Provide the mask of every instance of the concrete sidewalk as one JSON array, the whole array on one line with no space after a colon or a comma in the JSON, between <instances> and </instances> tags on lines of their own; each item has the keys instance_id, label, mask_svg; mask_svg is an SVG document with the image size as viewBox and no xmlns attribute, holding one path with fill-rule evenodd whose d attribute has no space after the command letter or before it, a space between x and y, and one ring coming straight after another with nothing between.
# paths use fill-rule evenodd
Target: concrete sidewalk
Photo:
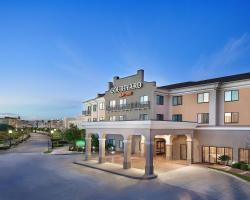
<instances>
[{"instance_id":1,"label":"concrete sidewalk","mask_svg":"<svg viewBox=\"0 0 250 200\"><path fill-rule=\"evenodd\" d=\"M82 165L82 166L91 168L103 171L114 174L134 179L145 180L157 178L157 175L155 175L145 176L144 171L145 170L132 168L130 169L123 169L121 165L112 163L99 163L95 160L90 160L88 161L74 161L73 163L78 165Z\"/></svg>"},{"instance_id":2,"label":"concrete sidewalk","mask_svg":"<svg viewBox=\"0 0 250 200\"><path fill-rule=\"evenodd\" d=\"M79 154L83 154L83 152L69 151L68 149L70 148L67 146L63 146L65 147L58 147L54 149L53 150L50 154L55 155L72 155Z\"/></svg>"}]
</instances>

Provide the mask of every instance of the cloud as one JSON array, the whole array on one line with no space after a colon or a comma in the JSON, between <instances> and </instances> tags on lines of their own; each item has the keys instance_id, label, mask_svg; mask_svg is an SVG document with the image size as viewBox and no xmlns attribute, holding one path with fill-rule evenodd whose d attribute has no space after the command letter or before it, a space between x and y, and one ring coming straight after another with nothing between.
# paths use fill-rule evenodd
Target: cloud
<instances>
[{"instance_id":1,"label":"cloud","mask_svg":"<svg viewBox=\"0 0 250 200\"><path fill-rule=\"evenodd\" d=\"M225 72L228 70L234 71L232 70L236 68L234 67L239 67L238 65L241 60L247 55L249 56L250 54L250 36L247 32L238 38L234 38L229 40L221 49L216 52L212 54L207 56L204 55L200 56L200 57L196 63L192 68L193 72L194 75L198 77L207 77L211 76L216 75L221 72Z\"/></svg>"}]
</instances>

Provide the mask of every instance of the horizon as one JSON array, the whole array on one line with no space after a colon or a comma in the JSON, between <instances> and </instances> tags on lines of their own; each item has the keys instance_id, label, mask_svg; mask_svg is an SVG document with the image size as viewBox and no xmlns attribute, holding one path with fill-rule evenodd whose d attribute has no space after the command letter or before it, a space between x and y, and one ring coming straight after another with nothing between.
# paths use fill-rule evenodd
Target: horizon
<instances>
[{"instance_id":1,"label":"horizon","mask_svg":"<svg viewBox=\"0 0 250 200\"><path fill-rule=\"evenodd\" d=\"M95 97L97 93L102 93L106 90L108 81L112 80L113 76L125 77L136 73L138 69L145 69L145 81L156 81L157 86L189 81L195 81L250 72L250 19L250 1L240 4L236 1L228 1L203 3L197 2L181 2L146 1L142 4L138 1L111 1L104 3L100 1L73 1L69 2L53 1L34 2L30 1L15 1L7 2L0 2L0 24L2 31L0 32L1 80L0 114L5 113L19 115L23 119L52 119L78 116L82 110L82 101Z\"/></svg>"}]
</instances>

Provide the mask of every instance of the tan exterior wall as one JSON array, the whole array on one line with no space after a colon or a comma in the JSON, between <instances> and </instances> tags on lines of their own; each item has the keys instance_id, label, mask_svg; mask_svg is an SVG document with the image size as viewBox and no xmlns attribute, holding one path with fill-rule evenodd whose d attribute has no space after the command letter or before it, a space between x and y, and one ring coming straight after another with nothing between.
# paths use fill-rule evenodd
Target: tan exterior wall
<instances>
[{"instance_id":1,"label":"tan exterior wall","mask_svg":"<svg viewBox=\"0 0 250 200\"><path fill-rule=\"evenodd\" d=\"M197 114L200 113L209 113L209 103L202 103L198 104L197 101L197 93L193 94L188 94L182 95L182 105L174 106L171 105L172 109L172 114L182 114L182 120L185 121L197 122Z\"/></svg>"},{"instance_id":2,"label":"tan exterior wall","mask_svg":"<svg viewBox=\"0 0 250 200\"><path fill-rule=\"evenodd\" d=\"M240 88L239 91L239 101L225 102L224 105L224 112L239 112L239 123L234 124L234 123L229 125L250 125L250 88Z\"/></svg>"},{"instance_id":3,"label":"tan exterior wall","mask_svg":"<svg viewBox=\"0 0 250 200\"><path fill-rule=\"evenodd\" d=\"M194 133L194 138L198 140L199 141L200 151L201 153L202 151L202 146L226 147L234 148L233 149L233 161L238 162L238 149L241 148L250 148L250 131L246 131L226 130L195 130ZM200 152L200 162L202 161L202 155Z\"/></svg>"}]
</instances>

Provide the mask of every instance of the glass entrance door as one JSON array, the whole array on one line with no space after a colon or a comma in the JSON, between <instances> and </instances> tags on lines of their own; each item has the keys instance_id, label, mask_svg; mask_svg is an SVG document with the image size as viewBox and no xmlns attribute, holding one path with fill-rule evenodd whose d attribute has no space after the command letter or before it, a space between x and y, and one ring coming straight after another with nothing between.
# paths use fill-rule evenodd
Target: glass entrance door
<instances>
[{"instance_id":1,"label":"glass entrance door","mask_svg":"<svg viewBox=\"0 0 250 200\"><path fill-rule=\"evenodd\" d=\"M156 154L165 154L165 140L161 140L163 141L156 141Z\"/></svg>"}]
</instances>

